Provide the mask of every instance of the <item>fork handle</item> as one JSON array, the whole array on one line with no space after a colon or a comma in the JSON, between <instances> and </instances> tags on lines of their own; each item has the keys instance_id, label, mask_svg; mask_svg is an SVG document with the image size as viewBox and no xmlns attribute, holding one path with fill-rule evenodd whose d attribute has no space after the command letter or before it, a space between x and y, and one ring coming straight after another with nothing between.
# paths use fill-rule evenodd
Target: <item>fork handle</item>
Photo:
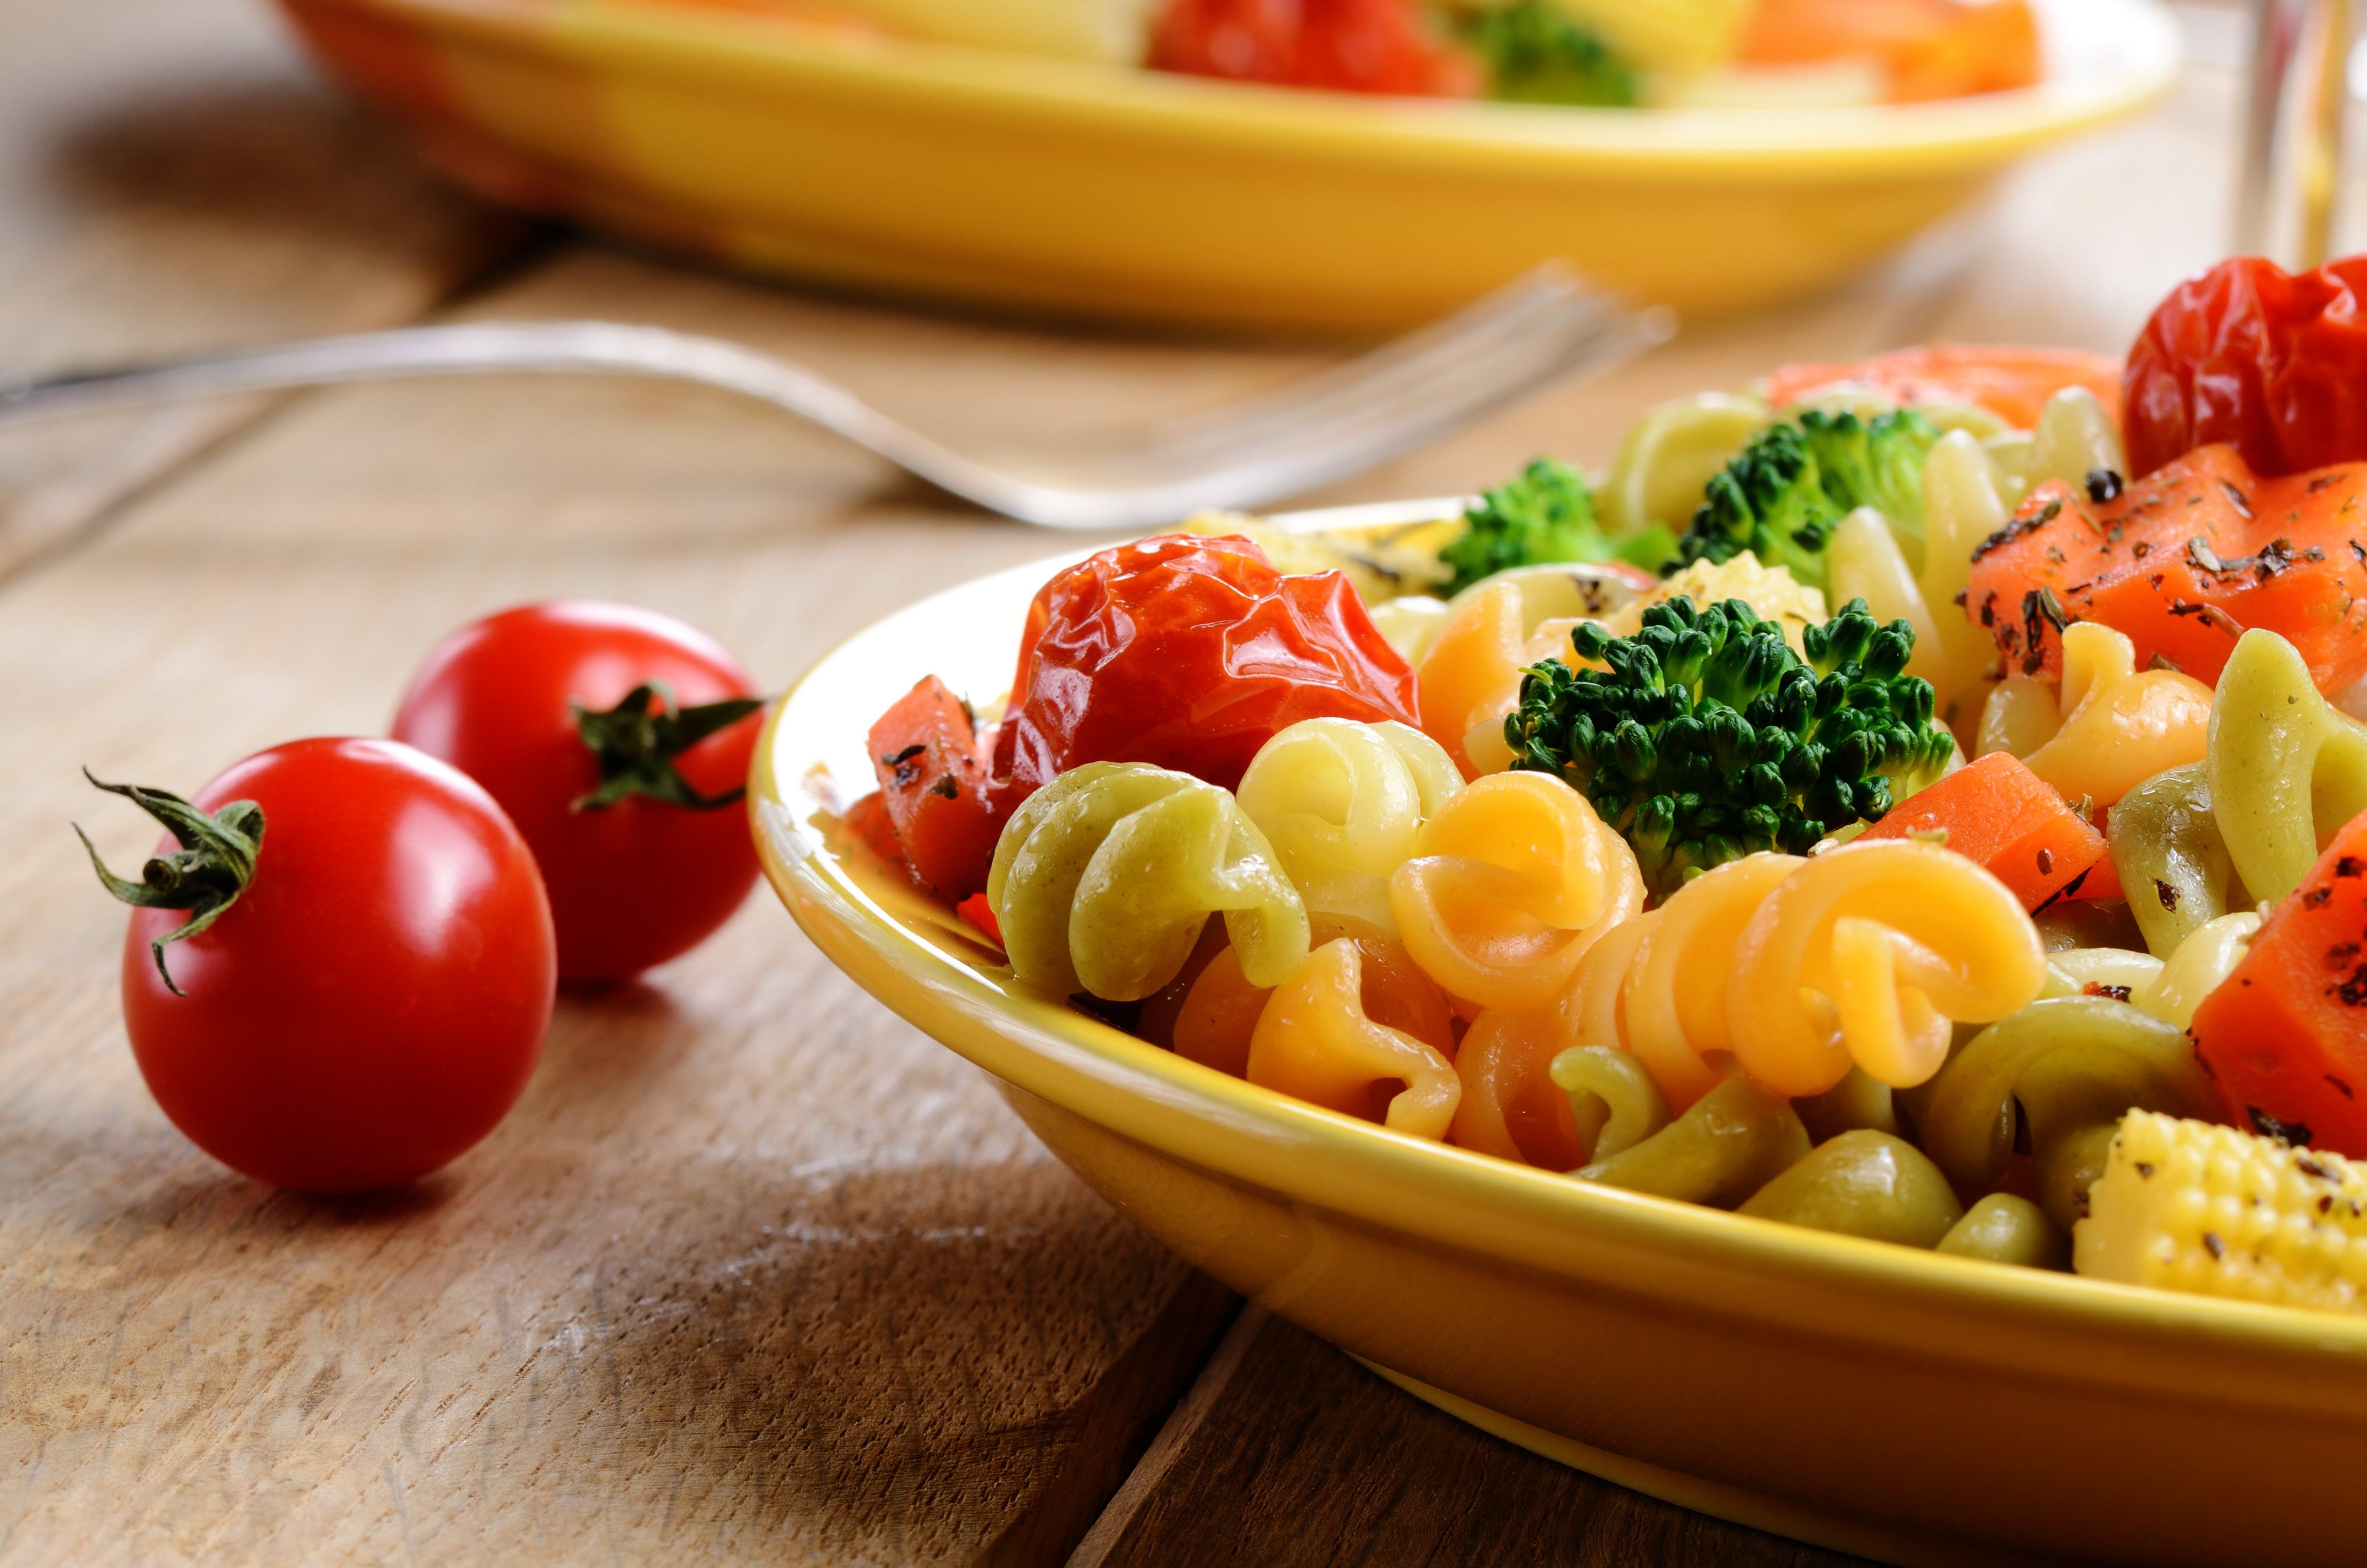
<instances>
[{"instance_id":1,"label":"fork handle","mask_svg":"<svg viewBox=\"0 0 2367 1568\"><path fill-rule=\"evenodd\" d=\"M778 407L850 439L932 483L996 511L1054 527L1077 526L1058 517L1062 493L1021 482L979 465L879 413L843 386L809 369L725 340L648 326L594 321L443 324L314 339L176 362L0 382L0 426L111 407L353 381L484 373L609 373L691 381L731 392Z\"/></svg>"}]
</instances>

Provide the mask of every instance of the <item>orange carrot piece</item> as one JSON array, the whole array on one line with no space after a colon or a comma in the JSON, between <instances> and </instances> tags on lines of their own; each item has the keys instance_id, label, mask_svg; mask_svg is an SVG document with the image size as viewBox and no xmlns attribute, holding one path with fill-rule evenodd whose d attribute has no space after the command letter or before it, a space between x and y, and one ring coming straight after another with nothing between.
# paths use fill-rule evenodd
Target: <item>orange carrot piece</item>
<instances>
[{"instance_id":1,"label":"orange carrot piece","mask_svg":"<svg viewBox=\"0 0 2367 1568\"><path fill-rule=\"evenodd\" d=\"M2041 76L2037 26L2024 0L1760 0L1743 37L1739 58L1757 64L1796 64L1853 57L1876 59L1883 68L1890 102L1919 101L2029 86Z\"/></svg>"},{"instance_id":2,"label":"orange carrot piece","mask_svg":"<svg viewBox=\"0 0 2367 1568\"><path fill-rule=\"evenodd\" d=\"M2048 482L2033 490L2010 524L1975 549L1965 604L1966 615L1993 637L2011 669L2052 676L2060 673L2061 637L2054 618L2101 622L2131 637L2141 667L2157 657L2213 685L2243 629L2265 626L2295 644L2322 691L2337 692L2367 674L2367 463L2341 464L2292 476L2259 478L2230 445L2197 448L2101 503L2083 490Z\"/></svg>"},{"instance_id":3,"label":"orange carrot piece","mask_svg":"<svg viewBox=\"0 0 2367 1568\"><path fill-rule=\"evenodd\" d=\"M1897 350L1852 363L1806 362L1781 367L1767 379L1767 396L1781 410L1818 390L1842 381L1870 386L1903 403L1968 403L1984 406L2019 429L2033 429L2045 403L2057 392L2075 385L2090 389L2117 420L2123 365L2119 359L2078 350L2012 346L1933 345Z\"/></svg>"},{"instance_id":4,"label":"orange carrot piece","mask_svg":"<svg viewBox=\"0 0 2367 1568\"><path fill-rule=\"evenodd\" d=\"M2342 828L2300 886L2269 915L2242 961L2196 1011L2191 1028L2201 1062L2210 1070L2236 1124L2356 1158L2367 1153L2367 813Z\"/></svg>"},{"instance_id":5,"label":"orange carrot piece","mask_svg":"<svg viewBox=\"0 0 2367 1568\"><path fill-rule=\"evenodd\" d=\"M988 798L989 764L968 710L942 681L934 676L923 679L872 725L866 740L882 796L914 881L945 897L957 900L983 888L1002 824Z\"/></svg>"},{"instance_id":6,"label":"orange carrot piece","mask_svg":"<svg viewBox=\"0 0 2367 1568\"><path fill-rule=\"evenodd\" d=\"M2106 851L2104 837L2056 790L2008 753L1993 753L1913 794L1860 835L1862 841L1946 832L1945 846L1989 869L2033 913L2060 897L2077 896Z\"/></svg>"}]
</instances>

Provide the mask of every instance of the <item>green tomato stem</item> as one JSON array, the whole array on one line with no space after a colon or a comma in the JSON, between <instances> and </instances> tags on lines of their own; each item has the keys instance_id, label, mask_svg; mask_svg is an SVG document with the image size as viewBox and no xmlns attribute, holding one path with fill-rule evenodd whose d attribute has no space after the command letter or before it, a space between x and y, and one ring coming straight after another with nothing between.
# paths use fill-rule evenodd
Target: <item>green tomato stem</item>
<instances>
[{"instance_id":1,"label":"green tomato stem","mask_svg":"<svg viewBox=\"0 0 2367 1568\"><path fill-rule=\"evenodd\" d=\"M172 832L181 850L146 860L139 882L113 875L79 825L74 825L103 885L114 897L130 905L189 911L187 922L149 944L158 972L173 994L185 995L168 971L164 946L208 929L243 893L255 874L266 824L260 804L251 800L233 801L210 815L172 792L97 780L85 767L84 775L96 789L127 798Z\"/></svg>"},{"instance_id":2,"label":"green tomato stem","mask_svg":"<svg viewBox=\"0 0 2367 1568\"><path fill-rule=\"evenodd\" d=\"M767 699L754 697L731 699L688 708L678 708L669 684L654 679L639 685L610 710L595 710L572 702L580 738L598 760L599 786L570 803L572 812L604 810L632 795L641 795L692 811L712 811L732 806L744 797L744 786L711 797L697 790L678 772L674 760L693 745L763 708Z\"/></svg>"}]
</instances>

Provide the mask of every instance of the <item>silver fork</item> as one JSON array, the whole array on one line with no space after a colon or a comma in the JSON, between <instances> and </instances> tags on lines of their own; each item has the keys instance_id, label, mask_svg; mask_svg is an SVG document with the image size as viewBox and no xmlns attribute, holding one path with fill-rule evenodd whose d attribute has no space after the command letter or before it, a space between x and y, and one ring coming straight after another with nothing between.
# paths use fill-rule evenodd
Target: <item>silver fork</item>
<instances>
[{"instance_id":1,"label":"silver fork","mask_svg":"<svg viewBox=\"0 0 2367 1568\"><path fill-rule=\"evenodd\" d=\"M1251 507L1359 472L1567 374L1606 368L1672 335L1675 318L1665 310L1630 311L1550 265L1415 333L1272 392L1150 426L1124 444L977 457L887 415L829 379L792 363L725 340L600 321L460 324L318 339L200 358L37 379L0 377L0 425L125 404L348 381L462 373L609 373L689 381L737 392L832 429L939 487L1025 522L1059 529L1104 530L1156 527L1204 507Z\"/></svg>"}]
</instances>

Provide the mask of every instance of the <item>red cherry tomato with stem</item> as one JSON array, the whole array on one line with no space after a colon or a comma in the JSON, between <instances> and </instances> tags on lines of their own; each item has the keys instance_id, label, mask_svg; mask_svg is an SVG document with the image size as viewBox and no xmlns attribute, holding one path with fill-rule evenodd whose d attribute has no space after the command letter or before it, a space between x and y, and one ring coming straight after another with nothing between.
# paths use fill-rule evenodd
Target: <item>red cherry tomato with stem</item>
<instances>
[{"instance_id":1,"label":"red cherry tomato with stem","mask_svg":"<svg viewBox=\"0 0 2367 1568\"><path fill-rule=\"evenodd\" d=\"M174 830L137 882L99 871L116 895L135 903L120 961L124 1019L139 1068L166 1117L202 1149L249 1177L306 1191L357 1191L396 1185L439 1168L482 1139L519 1098L537 1062L554 1002L555 952L548 903L529 849L488 794L461 773L405 745L379 739L308 739L259 753L222 773L189 800L111 784Z\"/></svg>"},{"instance_id":2,"label":"red cherry tomato with stem","mask_svg":"<svg viewBox=\"0 0 2367 1568\"><path fill-rule=\"evenodd\" d=\"M693 628L651 610L596 600L556 600L506 610L458 631L430 653L401 701L394 736L457 766L492 792L532 847L549 892L562 980L594 982L627 977L686 951L720 926L744 900L759 871L742 798L760 725L750 676L719 644Z\"/></svg>"}]
</instances>

